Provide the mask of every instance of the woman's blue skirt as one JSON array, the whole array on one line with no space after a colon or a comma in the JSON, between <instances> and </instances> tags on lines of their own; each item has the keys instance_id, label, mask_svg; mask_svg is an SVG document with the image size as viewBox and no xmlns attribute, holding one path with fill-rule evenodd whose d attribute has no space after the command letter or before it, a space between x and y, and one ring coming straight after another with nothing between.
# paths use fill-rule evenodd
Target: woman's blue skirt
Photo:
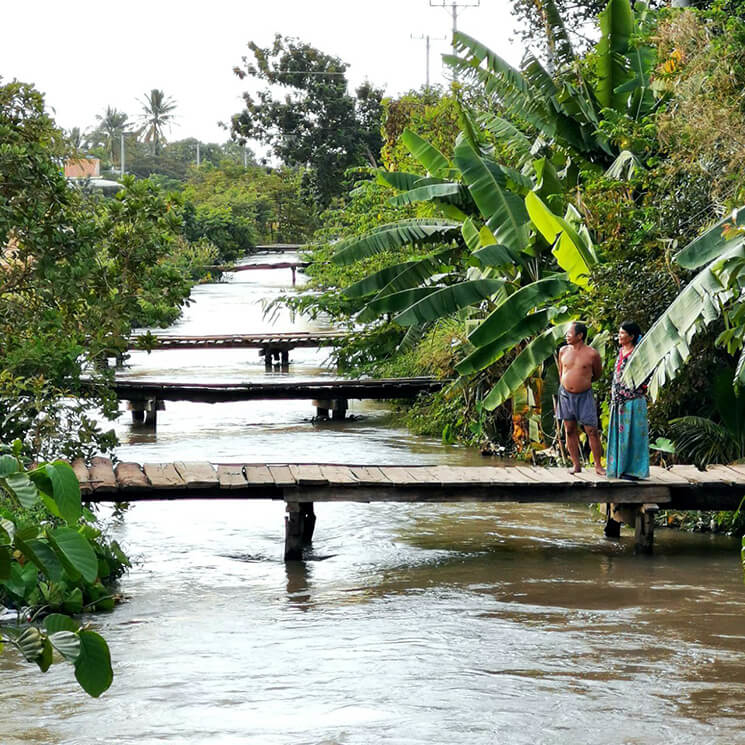
<instances>
[{"instance_id":1,"label":"woman's blue skirt","mask_svg":"<svg viewBox=\"0 0 745 745\"><path fill-rule=\"evenodd\" d=\"M649 478L649 445L647 407L646 398L638 398L615 403L611 406L611 415L608 436L607 457L607 476L617 478L624 476L640 478Z\"/></svg>"}]
</instances>

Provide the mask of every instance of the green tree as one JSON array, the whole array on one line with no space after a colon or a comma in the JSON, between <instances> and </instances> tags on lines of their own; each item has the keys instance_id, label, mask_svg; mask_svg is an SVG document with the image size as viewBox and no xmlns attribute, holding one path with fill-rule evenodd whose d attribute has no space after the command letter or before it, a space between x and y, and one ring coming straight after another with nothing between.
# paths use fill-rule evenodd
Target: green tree
<instances>
[{"instance_id":1,"label":"green tree","mask_svg":"<svg viewBox=\"0 0 745 745\"><path fill-rule=\"evenodd\" d=\"M169 97L160 89L152 89L141 101L143 112L140 117L141 128L140 135L145 143L151 143L154 155L158 155L166 141L165 130L170 127L175 118L174 112L177 107L175 100Z\"/></svg>"},{"instance_id":2,"label":"green tree","mask_svg":"<svg viewBox=\"0 0 745 745\"><path fill-rule=\"evenodd\" d=\"M97 115L96 119L99 123L91 135L92 145L100 144L104 149L105 153L113 163L117 159L121 164L121 136L126 134L129 130L128 115L124 112L119 111L115 107L107 106L105 113L101 115Z\"/></svg>"},{"instance_id":3,"label":"green tree","mask_svg":"<svg viewBox=\"0 0 745 745\"><path fill-rule=\"evenodd\" d=\"M248 93L243 94L245 109L232 117L232 136L242 143L248 138L254 138L271 147L274 154L287 166L308 168L304 191L322 207L327 206L333 197L342 194L348 185L343 173L350 167L365 164L375 166L378 162L381 144L379 131L382 91L367 83L358 88L354 98L347 93L346 65L338 58L328 55L301 41L277 35L271 48L261 48L253 42L248 43L254 59L243 58L243 66L233 70L242 80L248 76L289 91L283 99L274 98L270 90L260 91L255 98Z\"/></svg>"}]
</instances>

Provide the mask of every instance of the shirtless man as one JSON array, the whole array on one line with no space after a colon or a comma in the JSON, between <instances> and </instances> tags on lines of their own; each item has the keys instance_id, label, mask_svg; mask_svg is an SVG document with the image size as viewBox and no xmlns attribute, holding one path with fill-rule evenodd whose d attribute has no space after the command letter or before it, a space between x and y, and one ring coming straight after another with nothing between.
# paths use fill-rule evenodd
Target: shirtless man
<instances>
[{"instance_id":1,"label":"shirtless man","mask_svg":"<svg viewBox=\"0 0 745 745\"><path fill-rule=\"evenodd\" d=\"M579 450L578 424L582 425L587 435L593 457L596 473L604 476L605 472L601 464L602 448L599 431L596 405L592 393L592 382L598 379L602 372L601 358L596 350L585 343L587 328L583 323L575 322L569 328L565 336L567 345L559 351L558 368L560 383L556 415L564 424L566 435L566 445L573 464L570 473L579 473L581 469Z\"/></svg>"}]
</instances>

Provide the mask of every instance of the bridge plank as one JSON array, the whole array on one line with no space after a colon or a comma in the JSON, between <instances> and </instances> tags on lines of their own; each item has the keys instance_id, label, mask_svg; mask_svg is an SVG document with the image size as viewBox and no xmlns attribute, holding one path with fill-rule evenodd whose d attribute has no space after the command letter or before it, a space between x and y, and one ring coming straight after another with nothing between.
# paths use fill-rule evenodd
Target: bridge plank
<instances>
[{"instance_id":1,"label":"bridge plank","mask_svg":"<svg viewBox=\"0 0 745 745\"><path fill-rule=\"evenodd\" d=\"M695 485L713 485L726 483L721 475L710 472L699 471L696 466L690 465L675 465L672 470L675 474L681 476L690 482Z\"/></svg>"},{"instance_id":2,"label":"bridge plank","mask_svg":"<svg viewBox=\"0 0 745 745\"><path fill-rule=\"evenodd\" d=\"M117 491L117 485L116 478L114 473L112 461L107 458L97 456L92 458L90 468L88 472L89 481L94 492L101 490L110 491Z\"/></svg>"},{"instance_id":3,"label":"bridge plank","mask_svg":"<svg viewBox=\"0 0 745 745\"><path fill-rule=\"evenodd\" d=\"M442 465L428 468L435 482L439 482L439 485L445 487L456 487L469 485L473 486L490 485L492 475L489 471L489 467L474 467L470 468Z\"/></svg>"},{"instance_id":4,"label":"bridge plank","mask_svg":"<svg viewBox=\"0 0 745 745\"><path fill-rule=\"evenodd\" d=\"M389 486L392 484L381 468L372 466L351 466L350 470L361 486L374 486L378 485Z\"/></svg>"},{"instance_id":5,"label":"bridge plank","mask_svg":"<svg viewBox=\"0 0 745 745\"><path fill-rule=\"evenodd\" d=\"M87 494L91 492L91 486L89 479L88 469L83 459L80 458L76 459L70 464L80 484L81 494Z\"/></svg>"},{"instance_id":6,"label":"bridge plank","mask_svg":"<svg viewBox=\"0 0 745 745\"><path fill-rule=\"evenodd\" d=\"M410 473L408 468L401 466L385 466L380 469L385 475L389 481L389 482L398 486L405 486L418 485L420 484L419 480Z\"/></svg>"},{"instance_id":7,"label":"bridge plank","mask_svg":"<svg viewBox=\"0 0 745 745\"><path fill-rule=\"evenodd\" d=\"M186 487L184 481L178 473L172 463L144 463L143 469L154 489L162 490L173 489L181 489Z\"/></svg>"},{"instance_id":8,"label":"bridge plank","mask_svg":"<svg viewBox=\"0 0 745 745\"><path fill-rule=\"evenodd\" d=\"M745 475L745 464L730 464L726 467L732 470L736 473L741 475Z\"/></svg>"},{"instance_id":9,"label":"bridge plank","mask_svg":"<svg viewBox=\"0 0 745 745\"><path fill-rule=\"evenodd\" d=\"M321 475L326 479L331 486L358 486L359 482L354 476L351 469L347 466L325 465L320 465Z\"/></svg>"},{"instance_id":10,"label":"bridge plank","mask_svg":"<svg viewBox=\"0 0 745 745\"><path fill-rule=\"evenodd\" d=\"M243 465L243 470L246 480L250 486L275 486L275 481L271 472L267 466L263 465Z\"/></svg>"},{"instance_id":11,"label":"bridge plank","mask_svg":"<svg viewBox=\"0 0 745 745\"><path fill-rule=\"evenodd\" d=\"M531 466L530 469L537 481L547 483L558 485L575 485L579 483L575 476L569 473L568 467L547 467Z\"/></svg>"},{"instance_id":12,"label":"bridge plank","mask_svg":"<svg viewBox=\"0 0 745 745\"><path fill-rule=\"evenodd\" d=\"M711 466L706 470L715 471L722 474L723 478L728 479L728 483L735 484L745 484L745 473L739 472L727 466Z\"/></svg>"},{"instance_id":13,"label":"bridge plank","mask_svg":"<svg viewBox=\"0 0 745 745\"><path fill-rule=\"evenodd\" d=\"M289 465L290 471L295 479L296 483L301 486L321 486L328 485L328 481L322 473L319 465Z\"/></svg>"},{"instance_id":14,"label":"bridge plank","mask_svg":"<svg viewBox=\"0 0 745 745\"><path fill-rule=\"evenodd\" d=\"M268 468L274 480L275 486L280 487L294 487L298 485L295 478L287 465L269 465Z\"/></svg>"},{"instance_id":15,"label":"bridge plank","mask_svg":"<svg viewBox=\"0 0 745 745\"><path fill-rule=\"evenodd\" d=\"M201 488L218 486L219 484L215 470L211 464L207 462L188 462L178 461L173 464L175 468L184 481L187 489L194 488Z\"/></svg>"},{"instance_id":16,"label":"bridge plank","mask_svg":"<svg viewBox=\"0 0 745 745\"><path fill-rule=\"evenodd\" d=\"M227 465L221 464L217 466L217 478L221 489L228 489L226 490L241 488L247 486L247 480L244 474L242 465Z\"/></svg>"},{"instance_id":17,"label":"bridge plank","mask_svg":"<svg viewBox=\"0 0 745 745\"><path fill-rule=\"evenodd\" d=\"M674 485L685 486L691 483L681 475L677 475L670 470L667 469L660 466L650 466L650 479L651 481Z\"/></svg>"},{"instance_id":18,"label":"bridge plank","mask_svg":"<svg viewBox=\"0 0 745 745\"><path fill-rule=\"evenodd\" d=\"M139 464L134 462L121 462L116 465L115 471L116 479L120 489L146 489L151 487L150 482L142 470Z\"/></svg>"}]
</instances>

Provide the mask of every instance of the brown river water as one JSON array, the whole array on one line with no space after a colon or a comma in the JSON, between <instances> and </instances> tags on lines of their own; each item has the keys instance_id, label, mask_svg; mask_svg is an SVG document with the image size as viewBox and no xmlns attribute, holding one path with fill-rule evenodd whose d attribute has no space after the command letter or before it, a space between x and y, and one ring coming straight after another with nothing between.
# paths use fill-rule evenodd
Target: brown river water
<instances>
[{"instance_id":1,"label":"brown river water","mask_svg":"<svg viewBox=\"0 0 745 745\"><path fill-rule=\"evenodd\" d=\"M745 743L745 596L737 542L729 537L658 530L654 557L635 556L628 528L619 542L603 538L600 517L585 507L525 505L319 504L313 550L306 562L283 563L283 505L264 500L136 504L111 531L137 563L120 584L126 600L111 613L89 619L110 643L115 673L113 686L97 701L78 689L69 666L56 664L45 676L7 651L0 659L0 745L155 745L249 745L488 744L545 745L696 743ZM212 405L169 402L159 417L157 434L133 431L125 413L118 424L121 459L140 461L206 460L221 461L484 464L478 453L409 434L387 404L351 402L352 422L314 424L309 401L270 401ZM283 312L272 322L262 316L262 302L290 284L290 270L237 273L226 283L196 287L193 303L172 331L193 334L324 328ZM266 372L256 350L135 352L123 376L157 379L243 381L284 374ZM289 375L304 379L335 374L324 366L324 350L294 350Z\"/></svg>"}]
</instances>

